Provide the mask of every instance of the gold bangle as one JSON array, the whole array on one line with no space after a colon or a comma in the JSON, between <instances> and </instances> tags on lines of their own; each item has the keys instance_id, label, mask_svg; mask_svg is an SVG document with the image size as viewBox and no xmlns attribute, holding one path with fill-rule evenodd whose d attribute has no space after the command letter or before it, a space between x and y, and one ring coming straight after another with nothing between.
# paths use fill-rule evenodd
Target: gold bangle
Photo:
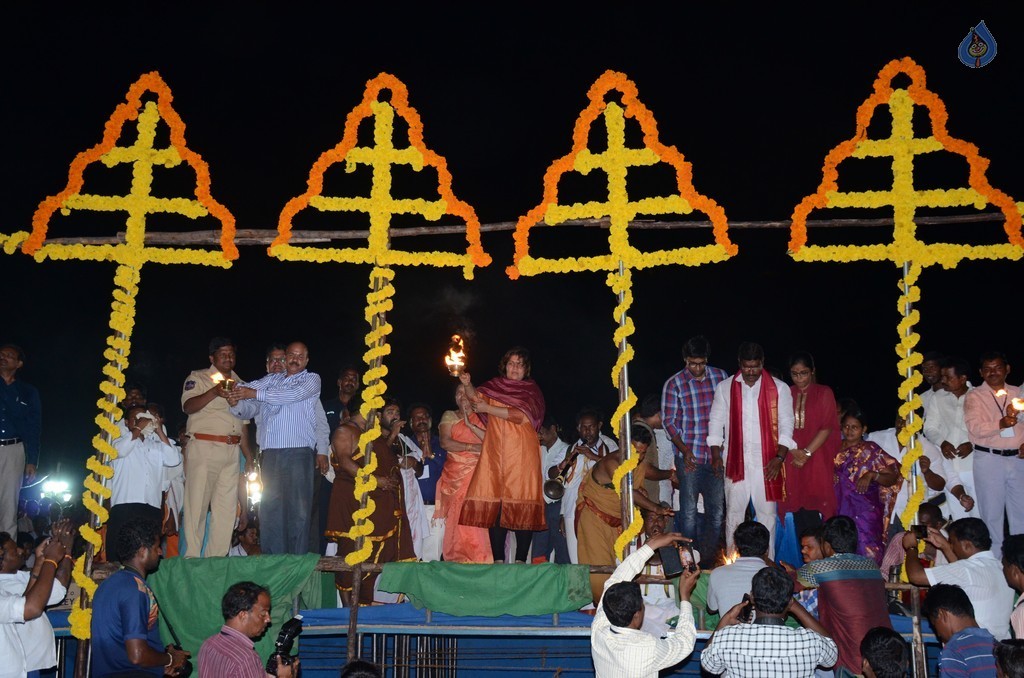
<instances>
[{"instance_id":1,"label":"gold bangle","mask_svg":"<svg viewBox=\"0 0 1024 678\"><path fill-rule=\"evenodd\" d=\"M43 561L44 565L45 563L49 563L53 564L55 569L57 569L58 565L57 561L50 559L44 559Z\"/></svg>"}]
</instances>

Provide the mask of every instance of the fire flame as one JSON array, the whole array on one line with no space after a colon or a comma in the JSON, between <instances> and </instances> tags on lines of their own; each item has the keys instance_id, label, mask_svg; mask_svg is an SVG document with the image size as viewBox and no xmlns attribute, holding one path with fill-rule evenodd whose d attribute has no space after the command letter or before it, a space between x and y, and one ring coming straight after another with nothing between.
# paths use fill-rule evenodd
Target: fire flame
<instances>
[{"instance_id":1,"label":"fire flame","mask_svg":"<svg viewBox=\"0 0 1024 678\"><path fill-rule=\"evenodd\" d=\"M444 357L444 361L451 375L456 377L460 375L465 365L465 355L463 341L460 335L456 334L451 337L450 347L448 354Z\"/></svg>"},{"instance_id":2,"label":"fire flame","mask_svg":"<svg viewBox=\"0 0 1024 678\"><path fill-rule=\"evenodd\" d=\"M1017 411L1024 411L1024 399L1018 398L1012 398L1011 402L1013 409Z\"/></svg>"},{"instance_id":3,"label":"fire flame","mask_svg":"<svg viewBox=\"0 0 1024 678\"><path fill-rule=\"evenodd\" d=\"M220 383L225 380L225 376L218 372L211 375L211 380L216 384Z\"/></svg>"},{"instance_id":4,"label":"fire flame","mask_svg":"<svg viewBox=\"0 0 1024 678\"><path fill-rule=\"evenodd\" d=\"M1007 395L1007 391L1002 388L997 391L993 394L997 397L1003 397Z\"/></svg>"}]
</instances>

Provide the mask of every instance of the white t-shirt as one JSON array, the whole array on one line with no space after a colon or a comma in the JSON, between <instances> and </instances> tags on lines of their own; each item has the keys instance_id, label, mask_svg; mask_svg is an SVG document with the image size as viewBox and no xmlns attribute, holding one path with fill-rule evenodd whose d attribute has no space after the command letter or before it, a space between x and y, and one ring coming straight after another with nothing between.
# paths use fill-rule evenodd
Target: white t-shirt
<instances>
[{"instance_id":1,"label":"white t-shirt","mask_svg":"<svg viewBox=\"0 0 1024 678\"><path fill-rule=\"evenodd\" d=\"M960 586L970 599L975 611L975 617L979 625L989 631L997 641L1009 638L1009 619L1013 607L1014 591L1006 584L1000 561L989 551L981 551L966 559L959 560L949 564L925 569L929 585L948 584Z\"/></svg>"},{"instance_id":2,"label":"white t-shirt","mask_svg":"<svg viewBox=\"0 0 1024 678\"><path fill-rule=\"evenodd\" d=\"M0 676L21 675L25 672L49 668L56 664L55 640L52 627L45 613L38 618L25 622L3 624L3 629L0 633ZM0 596L4 601L16 599L22 600L21 609L23 615L24 595L30 579L30 571L20 571L12 574L0 574ZM66 595L66 589L60 582L55 580L47 605L51 606L60 603ZM23 670L19 670L19 666L24 661Z\"/></svg>"},{"instance_id":3,"label":"white t-shirt","mask_svg":"<svg viewBox=\"0 0 1024 678\"><path fill-rule=\"evenodd\" d=\"M707 592L707 604L708 610L723 614L734 606L742 601L743 595L751 592L751 583L755 574L767 566L764 560L759 557L741 557L731 564L713 569L710 573Z\"/></svg>"}]
</instances>

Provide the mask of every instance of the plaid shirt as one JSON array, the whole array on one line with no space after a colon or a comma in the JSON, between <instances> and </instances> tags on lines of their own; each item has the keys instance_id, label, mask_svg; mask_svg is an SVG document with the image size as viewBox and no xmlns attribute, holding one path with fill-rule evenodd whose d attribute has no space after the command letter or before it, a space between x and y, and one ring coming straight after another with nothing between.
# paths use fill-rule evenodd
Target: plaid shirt
<instances>
[{"instance_id":1,"label":"plaid shirt","mask_svg":"<svg viewBox=\"0 0 1024 678\"><path fill-rule=\"evenodd\" d=\"M710 463L710 452L707 444L708 426L715 390L718 384L730 376L723 370L709 365L706 369L705 378L699 381L685 368L671 377L665 384L662 397L662 411L663 425L671 439L678 437L691 449L698 464ZM682 454L676 449L676 456L682 459Z\"/></svg>"},{"instance_id":2,"label":"plaid shirt","mask_svg":"<svg viewBox=\"0 0 1024 678\"><path fill-rule=\"evenodd\" d=\"M701 666L710 673L739 678L773 678L779 676L795 678L813 678L817 666L830 667L836 662L838 654L835 642L805 628L792 628L782 625L745 624L725 627L716 631L705 650L701 654Z\"/></svg>"}]
</instances>

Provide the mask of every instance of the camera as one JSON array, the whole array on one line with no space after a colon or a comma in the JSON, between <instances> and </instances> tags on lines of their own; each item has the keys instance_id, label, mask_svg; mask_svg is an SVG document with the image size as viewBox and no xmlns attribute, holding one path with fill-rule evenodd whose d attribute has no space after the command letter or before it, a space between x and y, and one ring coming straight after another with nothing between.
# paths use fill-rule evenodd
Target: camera
<instances>
[{"instance_id":1,"label":"camera","mask_svg":"<svg viewBox=\"0 0 1024 678\"><path fill-rule=\"evenodd\" d=\"M276 676L279 665L291 665L297 657L291 653L295 641L302 632L302 615L296 615L284 623L275 642L275 650L267 660L266 671L270 674Z\"/></svg>"},{"instance_id":2,"label":"camera","mask_svg":"<svg viewBox=\"0 0 1024 678\"><path fill-rule=\"evenodd\" d=\"M194 670L194 667L190 661L186 659L183 665L178 668L172 675L176 678L189 678L192 674ZM175 643L173 647L179 651L183 649L180 644Z\"/></svg>"}]
</instances>

